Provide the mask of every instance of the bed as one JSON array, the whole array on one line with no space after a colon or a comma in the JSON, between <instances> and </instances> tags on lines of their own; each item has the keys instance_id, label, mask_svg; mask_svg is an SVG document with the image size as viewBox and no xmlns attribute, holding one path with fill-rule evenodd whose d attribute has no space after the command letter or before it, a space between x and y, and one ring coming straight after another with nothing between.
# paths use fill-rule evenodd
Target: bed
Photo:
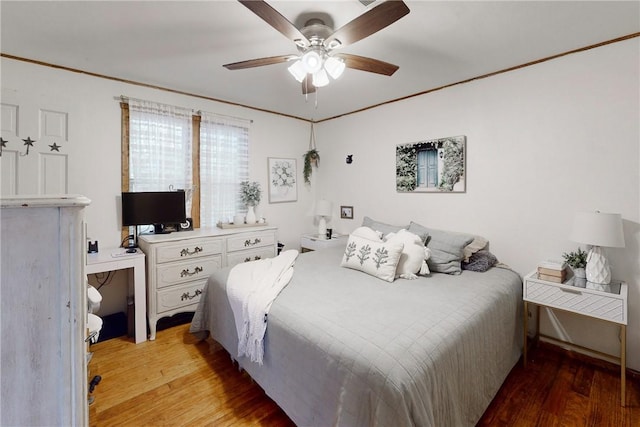
<instances>
[{"instance_id":1,"label":"bed","mask_svg":"<svg viewBox=\"0 0 640 427\"><path fill-rule=\"evenodd\" d=\"M518 274L506 268L492 268L485 272L464 271L457 275L435 273L413 280L397 279L391 283L353 269L340 267L345 247L336 247L301 254L296 258L293 277L271 305L264 343L264 358L262 366L237 355L238 338L225 287L229 269L220 270L210 277L189 330L203 338L208 334L223 346L298 426L472 426L477 423L521 354L522 281Z\"/></svg>"}]
</instances>

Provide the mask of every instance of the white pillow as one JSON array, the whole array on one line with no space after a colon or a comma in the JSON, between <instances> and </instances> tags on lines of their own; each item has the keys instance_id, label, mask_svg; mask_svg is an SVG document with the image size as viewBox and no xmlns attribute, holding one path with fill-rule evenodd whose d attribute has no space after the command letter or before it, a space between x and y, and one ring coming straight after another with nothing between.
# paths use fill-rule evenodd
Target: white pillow
<instances>
[{"instance_id":1,"label":"white pillow","mask_svg":"<svg viewBox=\"0 0 640 427\"><path fill-rule=\"evenodd\" d=\"M356 235L351 234L349 238L341 264L341 266L361 271L386 281L393 282L395 278L395 274L398 263L402 254L403 243L385 242L367 239Z\"/></svg>"},{"instance_id":2,"label":"white pillow","mask_svg":"<svg viewBox=\"0 0 640 427\"><path fill-rule=\"evenodd\" d=\"M383 241L383 234L379 231L374 230L371 228L366 226L362 226L355 229L350 235L361 237L369 240L378 241Z\"/></svg>"},{"instance_id":3,"label":"white pillow","mask_svg":"<svg viewBox=\"0 0 640 427\"><path fill-rule=\"evenodd\" d=\"M396 271L396 278L399 277L406 279L417 279L417 274L425 275L430 273L426 260L432 255L430 249L426 248L420 236L403 229L395 233L389 233L386 237L386 243L403 243L402 253Z\"/></svg>"}]
</instances>

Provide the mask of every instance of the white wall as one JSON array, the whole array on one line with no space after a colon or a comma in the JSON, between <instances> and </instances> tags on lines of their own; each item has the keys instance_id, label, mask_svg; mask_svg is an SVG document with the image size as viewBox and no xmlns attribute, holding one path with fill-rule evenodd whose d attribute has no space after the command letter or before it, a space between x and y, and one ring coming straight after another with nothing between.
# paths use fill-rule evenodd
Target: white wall
<instances>
[{"instance_id":1,"label":"white wall","mask_svg":"<svg viewBox=\"0 0 640 427\"><path fill-rule=\"evenodd\" d=\"M279 227L279 239L289 248L299 248L300 233L313 231L313 219L305 215L313 203L315 185L304 185L302 177L302 156L308 148L310 126L307 122L230 105L56 69L2 58L2 102L14 104L26 109L46 108L58 111L69 111L69 141L62 144L61 153L69 154L69 193L85 194L92 202L85 212L90 240L98 240L101 250L118 246L120 242L121 142L120 105L114 98L122 95L254 120L250 129L250 179L260 181L264 196L256 212L265 216L269 224ZM269 204L267 186L267 157L296 158L298 165L298 201L291 203ZM99 314L104 315L126 310L126 272L118 272L110 285L102 286L103 303ZM19 120L18 138L25 138L38 124ZM10 141L10 149L23 141ZM90 277L91 284L98 284L95 278ZM32 139L39 139L31 134Z\"/></svg>"},{"instance_id":2,"label":"white wall","mask_svg":"<svg viewBox=\"0 0 640 427\"><path fill-rule=\"evenodd\" d=\"M317 137L324 150L319 190L337 205L354 205L355 220L333 219L336 231L348 232L360 224L364 215L392 224L405 224L412 220L430 227L471 232L488 237L491 251L521 274L533 271L540 260L561 257L563 252L576 249L579 245L567 239L575 212L586 210L622 213L627 248L605 250L611 259L614 277L629 281L628 365L640 371L640 217L639 40L633 39L425 95L317 125ZM395 191L395 145L454 135L467 135L467 190L465 194L402 194ZM619 355L616 328L575 316L559 316L564 338ZM543 315L543 325L547 333L558 336L562 331L552 329ZM353 154L353 163L349 166L345 161L346 154Z\"/></svg>"},{"instance_id":3,"label":"white wall","mask_svg":"<svg viewBox=\"0 0 640 427\"><path fill-rule=\"evenodd\" d=\"M640 371L640 217L639 42L637 38L370 110L316 125L317 144L322 158L320 168L314 171L311 188L302 184L302 155L308 148L309 126L305 122L228 105L6 59L2 59L2 96L22 103L65 106L70 109L71 192L84 194L93 200L87 212L90 238L99 240L102 248L119 245L120 141L120 107L113 97L124 95L251 119L251 175L266 187L267 156L296 158L298 162L298 202L268 205L266 197L258 209L270 223L279 227L280 238L289 248L298 247L300 233L314 231L313 219L307 215L317 194L334 202L336 217L331 221L336 232L348 232L360 224L364 214L390 223L407 223L410 219L431 227L472 232L489 238L491 251L522 275L534 269L538 261L575 249L578 245L567 239L574 212L594 209L621 213L625 221L626 249L608 249L615 276L629 282L628 365ZM463 194L402 194L395 192L395 144L454 135L467 135L467 192ZM615 328L573 316L560 316L557 331L544 320L545 331L615 354L619 349ZM354 205L355 220L338 219L338 205ZM104 298L124 305L123 294ZM103 288L103 294L125 279L116 277L115 284ZM354 154L353 165L345 164L346 154ZM107 308L104 314L118 310Z\"/></svg>"}]
</instances>

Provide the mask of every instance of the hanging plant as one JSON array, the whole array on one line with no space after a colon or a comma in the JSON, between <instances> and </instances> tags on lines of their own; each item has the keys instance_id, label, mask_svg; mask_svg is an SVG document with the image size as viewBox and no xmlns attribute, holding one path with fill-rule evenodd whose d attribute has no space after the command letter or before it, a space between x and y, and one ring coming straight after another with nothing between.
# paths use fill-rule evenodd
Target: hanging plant
<instances>
[{"instance_id":1,"label":"hanging plant","mask_svg":"<svg viewBox=\"0 0 640 427\"><path fill-rule=\"evenodd\" d=\"M309 150L303 155L304 161L303 175L305 183L310 184L310 177L312 173L312 166L318 167L320 158L319 153L316 148L315 140L314 127L312 122L311 124L310 137L309 146Z\"/></svg>"},{"instance_id":2,"label":"hanging plant","mask_svg":"<svg viewBox=\"0 0 640 427\"><path fill-rule=\"evenodd\" d=\"M320 157L318 151L314 148L306 152L304 156L304 162L303 175L305 183L310 184L310 177L312 173L312 166L317 167L319 163Z\"/></svg>"}]
</instances>

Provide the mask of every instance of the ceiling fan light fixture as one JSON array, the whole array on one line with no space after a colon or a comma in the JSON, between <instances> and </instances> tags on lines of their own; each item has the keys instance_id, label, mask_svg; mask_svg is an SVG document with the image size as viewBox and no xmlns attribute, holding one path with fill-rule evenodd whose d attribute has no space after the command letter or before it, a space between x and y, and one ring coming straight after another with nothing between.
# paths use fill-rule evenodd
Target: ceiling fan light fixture
<instances>
[{"instance_id":1,"label":"ceiling fan light fixture","mask_svg":"<svg viewBox=\"0 0 640 427\"><path fill-rule=\"evenodd\" d=\"M300 60L296 60L292 65L288 67L288 70L293 77L299 82L303 81L307 74L301 61Z\"/></svg>"},{"instance_id":2,"label":"ceiling fan light fixture","mask_svg":"<svg viewBox=\"0 0 640 427\"><path fill-rule=\"evenodd\" d=\"M320 70L316 72L313 74L312 83L315 87L323 87L329 84L329 79L327 74L325 70L324 69L320 69Z\"/></svg>"},{"instance_id":3,"label":"ceiling fan light fixture","mask_svg":"<svg viewBox=\"0 0 640 427\"><path fill-rule=\"evenodd\" d=\"M324 64L324 68L333 79L338 79L343 73L346 66L343 60L335 57L328 57Z\"/></svg>"},{"instance_id":4,"label":"ceiling fan light fixture","mask_svg":"<svg viewBox=\"0 0 640 427\"><path fill-rule=\"evenodd\" d=\"M309 50L302 56L301 61L303 66L306 73L313 74L321 70L323 62L322 57L316 50Z\"/></svg>"}]
</instances>

